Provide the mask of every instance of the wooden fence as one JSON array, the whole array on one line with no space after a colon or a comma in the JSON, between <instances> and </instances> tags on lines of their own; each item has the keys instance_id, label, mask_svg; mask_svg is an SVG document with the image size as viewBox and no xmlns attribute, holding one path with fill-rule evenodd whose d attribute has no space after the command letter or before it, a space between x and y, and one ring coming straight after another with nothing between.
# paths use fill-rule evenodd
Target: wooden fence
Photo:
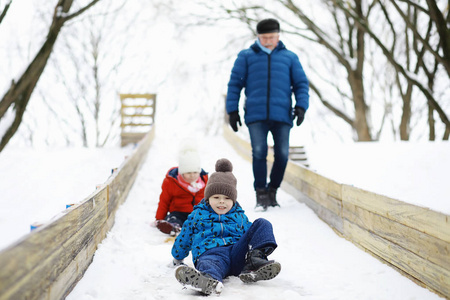
<instances>
[{"instance_id":1,"label":"wooden fence","mask_svg":"<svg viewBox=\"0 0 450 300\"><path fill-rule=\"evenodd\" d=\"M306 204L325 222L334 229L336 233L352 242L365 251L392 267L418 284L425 287L443 297L450 298L450 216L442 213L363 190L353 186L338 183L318 174L303 166L289 161L286 171L282 188ZM224 136L244 158L251 161L251 148L249 143L240 138L225 125L224 130ZM271 164L274 160L270 154L267 158Z\"/></svg>"},{"instance_id":2,"label":"wooden fence","mask_svg":"<svg viewBox=\"0 0 450 300\"><path fill-rule=\"evenodd\" d=\"M91 262L98 245L104 238L114 223L115 214L120 204L124 202L132 185L145 158L154 136L154 126L139 143L132 154L124 162L97 191L80 203L69 208L59 217L55 220L36 229L17 242L0 252L0 300L13 299L63 299L73 288L81 278Z\"/></svg>"}]
</instances>

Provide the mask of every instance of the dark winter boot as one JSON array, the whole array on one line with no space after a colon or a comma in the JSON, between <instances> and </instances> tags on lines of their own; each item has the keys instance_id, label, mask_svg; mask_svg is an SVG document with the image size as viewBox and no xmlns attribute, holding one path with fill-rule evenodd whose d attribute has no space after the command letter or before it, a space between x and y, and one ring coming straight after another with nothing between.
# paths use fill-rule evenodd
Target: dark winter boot
<instances>
[{"instance_id":1,"label":"dark winter boot","mask_svg":"<svg viewBox=\"0 0 450 300\"><path fill-rule=\"evenodd\" d=\"M256 249L251 250L247 253L244 267L239 277L244 283L255 282L261 280L268 280L272 279L278 275L281 269L281 264L272 260L268 260L264 250Z\"/></svg>"},{"instance_id":2,"label":"dark winter boot","mask_svg":"<svg viewBox=\"0 0 450 300\"><path fill-rule=\"evenodd\" d=\"M270 202L270 206L275 207L280 206L277 201L276 198L277 188L274 188L269 186L268 191Z\"/></svg>"},{"instance_id":3,"label":"dark winter boot","mask_svg":"<svg viewBox=\"0 0 450 300\"><path fill-rule=\"evenodd\" d=\"M263 211L266 211L268 207L269 205L270 207L270 198L268 193L266 189L264 188L260 188L262 189L256 189L256 208L262 208Z\"/></svg>"},{"instance_id":4,"label":"dark winter boot","mask_svg":"<svg viewBox=\"0 0 450 300\"><path fill-rule=\"evenodd\" d=\"M173 236L177 235L181 230L180 226L179 225L175 223L171 223L164 220L158 220L156 224L157 228L162 232L170 235Z\"/></svg>"},{"instance_id":5,"label":"dark winter boot","mask_svg":"<svg viewBox=\"0 0 450 300\"><path fill-rule=\"evenodd\" d=\"M186 265L180 265L175 271L175 276L178 281L184 286L188 286L206 295L209 295L213 293L220 294L223 288L223 284L217 280L213 278L207 274L200 272L194 268L190 267Z\"/></svg>"}]
</instances>

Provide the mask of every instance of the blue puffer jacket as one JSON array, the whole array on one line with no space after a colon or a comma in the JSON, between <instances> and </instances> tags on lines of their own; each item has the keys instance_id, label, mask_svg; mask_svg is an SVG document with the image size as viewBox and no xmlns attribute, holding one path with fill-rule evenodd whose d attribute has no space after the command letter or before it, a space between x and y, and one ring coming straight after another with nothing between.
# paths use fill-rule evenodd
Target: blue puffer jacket
<instances>
[{"instance_id":1,"label":"blue puffer jacket","mask_svg":"<svg viewBox=\"0 0 450 300\"><path fill-rule=\"evenodd\" d=\"M221 215L216 214L209 204L203 199L199 204L195 206L193 211L189 216L176 239L172 249L172 253L173 257L179 260L186 258L191 250L194 264L195 264L199 256L207 250L216 247L230 245L236 243L244 233L248 230L252 223L248 219L244 211L237 202L227 214Z\"/></svg>"},{"instance_id":2,"label":"blue puffer jacket","mask_svg":"<svg viewBox=\"0 0 450 300\"><path fill-rule=\"evenodd\" d=\"M270 54L263 52L256 42L248 49L243 50L239 53L232 70L228 87L226 105L227 113L239 110L239 101L241 90L245 88L246 101L244 106L245 114L245 123L248 124L258 121L272 120L286 123L292 126L293 117L292 92L295 96L296 102L295 106L299 106L306 111L309 106L309 83L297 55L291 51L287 50L283 43L280 40L277 46Z\"/></svg>"}]
</instances>

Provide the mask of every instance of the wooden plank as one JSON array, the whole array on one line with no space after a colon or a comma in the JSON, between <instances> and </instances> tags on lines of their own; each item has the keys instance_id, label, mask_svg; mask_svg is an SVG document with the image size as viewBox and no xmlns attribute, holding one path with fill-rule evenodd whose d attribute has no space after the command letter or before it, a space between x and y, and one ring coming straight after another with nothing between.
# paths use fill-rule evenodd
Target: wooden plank
<instances>
[{"instance_id":1,"label":"wooden plank","mask_svg":"<svg viewBox=\"0 0 450 300\"><path fill-rule=\"evenodd\" d=\"M0 273L0 299L37 299L42 294L48 292L53 283L82 249L103 226L106 221L106 215L107 191L103 189L83 203L53 222L33 232L17 243L9 247L0 253L0 263L2 267Z\"/></svg>"},{"instance_id":2,"label":"wooden plank","mask_svg":"<svg viewBox=\"0 0 450 300\"><path fill-rule=\"evenodd\" d=\"M339 216L342 216L342 201L333 197L333 196L328 195L325 191L320 190L317 188L313 186L308 183L304 182L302 186L301 191L310 198L314 200L319 204L331 211L335 214Z\"/></svg>"},{"instance_id":3,"label":"wooden plank","mask_svg":"<svg viewBox=\"0 0 450 300\"><path fill-rule=\"evenodd\" d=\"M155 128L152 127L151 131L145 135L145 136L140 142L134 153L125 160L124 162L107 182L106 184L110 186L109 192L108 215L109 215L117 209L120 204L124 202L133 184L141 165L145 159L155 134Z\"/></svg>"},{"instance_id":4,"label":"wooden plank","mask_svg":"<svg viewBox=\"0 0 450 300\"><path fill-rule=\"evenodd\" d=\"M123 123L119 126L124 127L129 127L127 126L134 127L147 126L151 126L153 123L154 122L148 123L141 122L139 123Z\"/></svg>"},{"instance_id":5,"label":"wooden plank","mask_svg":"<svg viewBox=\"0 0 450 300\"><path fill-rule=\"evenodd\" d=\"M122 109L127 108L153 108L153 104L142 104L138 105L134 104L122 104Z\"/></svg>"},{"instance_id":6,"label":"wooden plank","mask_svg":"<svg viewBox=\"0 0 450 300\"><path fill-rule=\"evenodd\" d=\"M317 173L301 165L289 162L286 168L285 179L289 181L293 184L301 185L300 180L304 181L308 183L316 188L325 192L336 199L342 199L342 185Z\"/></svg>"},{"instance_id":7,"label":"wooden plank","mask_svg":"<svg viewBox=\"0 0 450 300\"><path fill-rule=\"evenodd\" d=\"M304 203L311 209L315 212L316 215L332 228L336 230L339 234L343 234L343 220L341 216L321 205L309 197L304 193L296 187L285 181L283 181L281 186L283 190L290 194L298 201Z\"/></svg>"},{"instance_id":8,"label":"wooden plank","mask_svg":"<svg viewBox=\"0 0 450 300\"><path fill-rule=\"evenodd\" d=\"M120 94L120 98L122 99L131 98L135 99L136 98L141 98L154 99L156 98L156 94L144 93L142 94Z\"/></svg>"},{"instance_id":9,"label":"wooden plank","mask_svg":"<svg viewBox=\"0 0 450 300\"><path fill-rule=\"evenodd\" d=\"M430 209L416 206L397 200L384 196L372 193L361 189L346 185L342 186L342 198L345 208L346 202L387 218L435 237L450 243L450 216L437 212Z\"/></svg>"},{"instance_id":10,"label":"wooden plank","mask_svg":"<svg viewBox=\"0 0 450 300\"><path fill-rule=\"evenodd\" d=\"M142 117L151 118L154 117L150 114L136 113L129 114L125 113L124 113L121 115L124 117Z\"/></svg>"},{"instance_id":11,"label":"wooden plank","mask_svg":"<svg viewBox=\"0 0 450 300\"><path fill-rule=\"evenodd\" d=\"M223 134L226 140L230 143L240 156L250 162L252 161L252 152L250 144L246 141L241 138L235 133L230 129L228 125L224 125L223 128Z\"/></svg>"},{"instance_id":12,"label":"wooden plank","mask_svg":"<svg viewBox=\"0 0 450 300\"><path fill-rule=\"evenodd\" d=\"M430 261L450 271L450 243L446 242L422 232L368 211L356 206L347 203L344 210L344 218L353 223L366 230L374 233L381 237L406 249L425 259Z\"/></svg>"},{"instance_id":13,"label":"wooden plank","mask_svg":"<svg viewBox=\"0 0 450 300\"><path fill-rule=\"evenodd\" d=\"M64 299L72 290L76 285L76 283L80 280L92 261L98 245L105 237L110 228L108 228L106 223L104 223L102 228L99 229L90 242L85 244L83 248L79 252L76 257L72 259L70 263L58 277L56 281L52 285L48 293L48 299Z\"/></svg>"},{"instance_id":14,"label":"wooden plank","mask_svg":"<svg viewBox=\"0 0 450 300\"><path fill-rule=\"evenodd\" d=\"M404 271L423 283L429 288L447 297L450 297L450 271L423 258L373 233L369 232L350 222L344 218L344 228L345 236L354 242L359 244L366 249L389 263Z\"/></svg>"}]
</instances>

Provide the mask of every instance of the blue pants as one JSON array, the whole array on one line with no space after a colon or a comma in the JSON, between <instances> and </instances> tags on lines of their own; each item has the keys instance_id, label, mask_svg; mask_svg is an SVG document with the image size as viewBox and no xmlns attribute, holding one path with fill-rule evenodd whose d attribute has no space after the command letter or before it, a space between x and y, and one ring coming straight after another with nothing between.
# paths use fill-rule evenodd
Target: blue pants
<instances>
[{"instance_id":1,"label":"blue pants","mask_svg":"<svg viewBox=\"0 0 450 300\"><path fill-rule=\"evenodd\" d=\"M268 145L267 140L269 131L271 132L274 142L274 161L272 169L270 173L270 181L269 185L273 188L279 188L283 179L288 160L289 150L289 139L291 127L293 127L286 123L271 121L265 121L261 122L256 122L247 125L250 135L252 150L252 161L254 180L254 189L267 188L267 162L266 158L268 153Z\"/></svg>"},{"instance_id":2,"label":"blue pants","mask_svg":"<svg viewBox=\"0 0 450 300\"><path fill-rule=\"evenodd\" d=\"M265 219L261 218L255 220L247 232L240 238L238 242L232 245L217 247L206 251L199 257L195 265L196 269L210 275L215 279L221 281L229 275L238 276L241 272L245 263L245 256L249 249L262 249L268 247L275 249L277 246L273 233L273 229L271 223Z\"/></svg>"}]
</instances>

